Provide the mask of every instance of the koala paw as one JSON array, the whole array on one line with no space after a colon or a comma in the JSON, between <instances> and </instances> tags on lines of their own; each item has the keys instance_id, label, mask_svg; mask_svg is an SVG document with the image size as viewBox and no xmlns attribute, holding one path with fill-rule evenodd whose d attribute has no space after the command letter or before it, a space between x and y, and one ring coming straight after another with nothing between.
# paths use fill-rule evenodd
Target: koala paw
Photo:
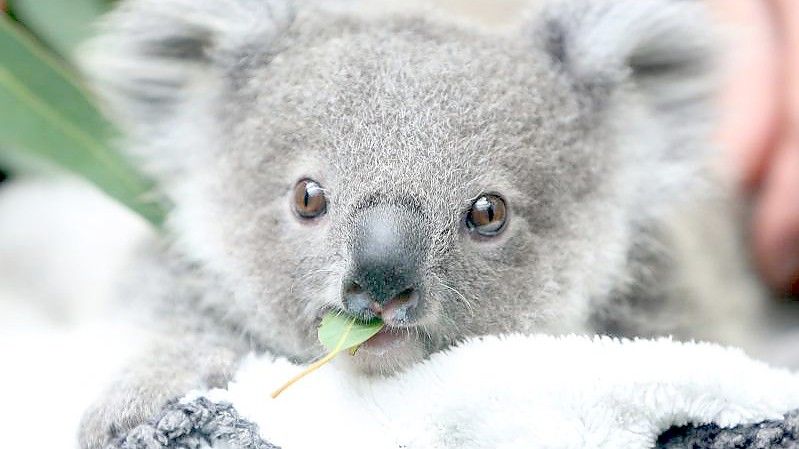
<instances>
[{"instance_id":1,"label":"koala paw","mask_svg":"<svg viewBox=\"0 0 799 449\"><path fill-rule=\"evenodd\" d=\"M149 353L131 365L98 402L85 413L79 432L80 449L129 448L157 448L161 446L142 443L119 445L119 441L133 434L132 430L159 417L164 408L193 389L224 386L235 371L240 352L223 345L198 344L211 338L208 334L201 338L194 335L186 339L165 339L165 345L153 347ZM142 442L147 439L142 435Z\"/></svg>"},{"instance_id":2,"label":"koala paw","mask_svg":"<svg viewBox=\"0 0 799 449\"><path fill-rule=\"evenodd\" d=\"M93 406L85 413L81 423L79 434L80 449L102 449L114 446L110 443L120 438L139 425L145 422L154 416L164 407L169 400L146 394L138 394L134 391L127 395L123 392L114 392ZM148 448L161 446L141 446Z\"/></svg>"},{"instance_id":3,"label":"koala paw","mask_svg":"<svg viewBox=\"0 0 799 449\"><path fill-rule=\"evenodd\" d=\"M237 449L280 449L261 438L256 425L240 417L231 404L214 402L202 397L185 403L173 401L167 404L152 418L145 423L137 426L110 442L104 449L147 449L192 448L206 447L209 441L215 441L214 448L219 444L227 448L226 442Z\"/></svg>"}]
</instances>

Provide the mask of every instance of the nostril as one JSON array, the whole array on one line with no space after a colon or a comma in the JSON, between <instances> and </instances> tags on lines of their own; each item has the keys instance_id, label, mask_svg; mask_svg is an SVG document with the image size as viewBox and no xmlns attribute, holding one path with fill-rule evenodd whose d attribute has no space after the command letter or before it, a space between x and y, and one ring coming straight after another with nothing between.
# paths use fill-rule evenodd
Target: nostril
<instances>
[{"instance_id":1,"label":"nostril","mask_svg":"<svg viewBox=\"0 0 799 449\"><path fill-rule=\"evenodd\" d=\"M401 292L392 299L392 300L403 301L407 301L411 300L414 295L416 295L416 290L413 288L409 288Z\"/></svg>"},{"instance_id":2,"label":"nostril","mask_svg":"<svg viewBox=\"0 0 799 449\"><path fill-rule=\"evenodd\" d=\"M385 321L391 324L406 324L414 320L417 313L417 309L420 304L421 296L418 290L413 288L409 288L396 295L382 306L382 316Z\"/></svg>"},{"instance_id":3,"label":"nostril","mask_svg":"<svg viewBox=\"0 0 799 449\"><path fill-rule=\"evenodd\" d=\"M342 290L342 303L346 312L351 315L365 319L370 319L376 316L379 316L382 311L379 304L374 301L369 293L364 290L360 284L354 281L349 281L344 283Z\"/></svg>"},{"instance_id":4,"label":"nostril","mask_svg":"<svg viewBox=\"0 0 799 449\"><path fill-rule=\"evenodd\" d=\"M350 281L344 288L344 292L343 292L345 296L361 294L363 292L363 288L356 282L354 281Z\"/></svg>"}]
</instances>

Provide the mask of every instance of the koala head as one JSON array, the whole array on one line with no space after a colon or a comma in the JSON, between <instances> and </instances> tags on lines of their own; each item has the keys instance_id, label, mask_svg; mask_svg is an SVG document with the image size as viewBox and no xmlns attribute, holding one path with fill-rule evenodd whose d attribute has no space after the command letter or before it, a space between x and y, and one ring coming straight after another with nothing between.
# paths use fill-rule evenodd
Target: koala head
<instances>
[{"instance_id":1,"label":"koala head","mask_svg":"<svg viewBox=\"0 0 799 449\"><path fill-rule=\"evenodd\" d=\"M144 162L175 206L168 225L182 254L225 283L231 295L212 299L213 308L276 351L300 359L320 354L315 330L323 313L337 311L366 320L380 317L388 326L351 360L367 372L391 372L468 336L509 332L567 332L584 330L591 304L625 279L625 258L638 227L685 189L706 145L709 47L697 4L666 0L575 0L548 2L515 31L485 31L426 11L364 12L353 6L258 0L127 0L109 17L88 52L89 70L113 114L131 134L131 153Z\"/></svg>"}]
</instances>

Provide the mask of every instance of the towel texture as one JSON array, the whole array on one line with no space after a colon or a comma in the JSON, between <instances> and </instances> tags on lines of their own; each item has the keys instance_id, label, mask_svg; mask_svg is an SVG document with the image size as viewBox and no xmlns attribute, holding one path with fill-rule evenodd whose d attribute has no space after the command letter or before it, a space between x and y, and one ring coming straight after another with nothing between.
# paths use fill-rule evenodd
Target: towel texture
<instances>
[{"instance_id":1,"label":"towel texture","mask_svg":"<svg viewBox=\"0 0 799 449\"><path fill-rule=\"evenodd\" d=\"M222 446L232 449L280 449L258 437L258 426L240 417L230 403L213 403L204 397L183 403L174 402L168 405L158 417L138 427L124 438L117 441L111 448L127 449L198 448ZM784 419L767 421L755 424L741 425L725 430L714 424L699 426L691 425L671 428L660 436L655 447L659 449L766 449L799 447L799 410L785 415Z\"/></svg>"},{"instance_id":2,"label":"towel texture","mask_svg":"<svg viewBox=\"0 0 799 449\"><path fill-rule=\"evenodd\" d=\"M351 373L345 360L314 373L273 401L268 393L301 368L283 360L251 357L242 367L235 381L226 389L196 392L170 405L153 421L134 430L116 443L116 448L141 449L218 447L234 449L279 447L286 449L329 447L368 448L600 448L605 449L798 447L799 376L750 359L740 351L707 344L679 343L667 339L630 341L587 337L510 336L478 339L438 355L400 375L389 378L367 378Z\"/></svg>"}]
</instances>

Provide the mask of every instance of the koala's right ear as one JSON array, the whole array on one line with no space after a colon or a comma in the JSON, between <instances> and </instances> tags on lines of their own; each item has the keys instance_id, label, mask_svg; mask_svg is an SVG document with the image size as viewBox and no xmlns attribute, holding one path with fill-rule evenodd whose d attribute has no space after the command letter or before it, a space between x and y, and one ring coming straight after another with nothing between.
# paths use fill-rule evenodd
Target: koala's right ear
<instances>
[{"instance_id":1,"label":"koala's right ear","mask_svg":"<svg viewBox=\"0 0 799 449\"><path fill-rule=\"evenodd\" d=\"M713 95L713 78L716 52L716 40L706 6L699 1L679 0L547 0L527 29L536 44L588 102L590 106L600 109L617 88L624 85L634 85L655 110L685 119L685 113L694 109Z\"/></svg>"},{"instance_id":2,"label":"koala's right ear","mask_svg":"<svg viewBox=\"0 0 799 449\"><path fill-rule=\"evenodd\" d=\"M241 62L242 54L246 49L258 48L268 51L272 42L293 21L293 6L290 0L124 0L99 23L99 35L85 46L79 56L83 68L113 117L134 130L148 132L151 127L168 126L169 119L188 101L208 90L212 83L219 82L222 72Z\"/></svg>"}]
</instances>

